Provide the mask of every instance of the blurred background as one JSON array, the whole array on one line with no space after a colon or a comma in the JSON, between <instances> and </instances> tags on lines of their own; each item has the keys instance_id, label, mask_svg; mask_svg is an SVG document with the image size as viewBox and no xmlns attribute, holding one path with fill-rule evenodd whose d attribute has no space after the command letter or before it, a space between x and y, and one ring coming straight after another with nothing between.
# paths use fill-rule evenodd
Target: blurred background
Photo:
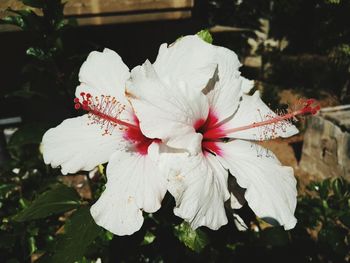
<instances>
[{"instance_id":1,"label":"blurred background","mask_svg":"<svg viewBox=\"0 0 350 263\"><path fill-rule=\"evenodd\" d=\"M254 260L278 262L348 262L350 258L350 21L350 0L118 0L0 0L0 57L1 61L0 94L0 262L250 262ZM118 237L96 226L87 209L100 196L105 182L104 165L89 173L62 176L59 170L44 166L39 147L44 132L69 117L77 116L73 101L80 66L92 50L101 50L105 47L116 50L130 69L148 59L154 61L161 43L171 43L183 35L194 34L203 29L208 29L213 38L213 44L228 47L236 52L242 64L242 76L256 80L255 88L262 92L263 99L274 110L293 108L301 98L316 98L322 106L321 112L297 123L301 133L289 139L276 139L263 144L277 155L283 164L293 166L298 182L298 204L296 215L299 221L295 229L286 231L279 227L272 227L254 216L247 205L235 212L241 215L248 227L243 230L229 211L229 224L216 231L204 228L194 231L171 212L175 202L167 194L161 210L152 215L146 215L143 228L131 237Z\"/></svg>"}]
</instances>

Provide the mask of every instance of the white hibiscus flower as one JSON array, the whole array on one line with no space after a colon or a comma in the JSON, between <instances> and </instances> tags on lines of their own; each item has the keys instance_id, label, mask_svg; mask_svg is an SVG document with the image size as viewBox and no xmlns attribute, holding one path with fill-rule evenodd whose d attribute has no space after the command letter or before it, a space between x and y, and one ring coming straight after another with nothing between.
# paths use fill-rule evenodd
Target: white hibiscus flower
<instances>
[{"instance_id":1,"label":"white hibiscus flower","mask_svg":"<svg viewBox=\"0 0 350 263\"><path fill-rule=\"evenodd\" d=\"M283 166L272 153L253 143L249 140L260 140L278 137L287 137L295 134L299 131L286 120L296 115L314 110L308 104L303 110L291 113L283 117L275 115L261 100L258 91L253 96L245 95L252 87L251 83L240 76L238 58L231 50L201 42L210 50L197 57L210 56L217 69L214 75L204 75L192 74L187 59L201 52L191 48L191 40L201 41L195 36L187 36L167 48L164 44L154 65L146 61L143 65L131 70L131 80L127 85L127 94L140 121L140 128L147 137L160 139L167 145L156 145L160 153L161 165L173 167L173 172L168 179L168 189L176 200L175 214L190 222L192 227L206 226L212 229L217 229L228 222L223 203L230 198L227 184L229 171L236 179L240 187L245 188L245 198L252 209L259 217L276 221L287 229L293 228L297 222L294 216L296 204L296 183L292 168ZM187 149L190 154L174 153L174 148L182 150ZM231 201L238 207L236 200ZM166 79L164 71L168 73Z\"/></svg>"},{"instance_id":2,"label":"white hibiscus flower","mask_svg":"<svg viewBox=\"0 0 350 263\"><path fill-rule=\"evenodd\" d=\"M76 90L75 108L87 110L88 114L76 118L68 119L56 127L47 131L43 138L42 145L44 161L54 167L60 166L63 174L74 173L80 170L90 171L97 165L108 162L106 188L99 200L92 206L91 213L97 223L117 235L123 235L132 234L140 228L143 222L142 211L151 213L157 211L166 191L166 181L164 175L151 159L149 150L162 142L156 138L150 139L140 131L138 119L125 96L125 82L130 76L129 70L118 55L113 51L106 49L102 52L92 52L82 66L79 74L80 84ZM210 54L210 49L203 41L196 39L188 39L186 44L197 52L182 59L187 59L187 66L193 76L200 81L191 83L195 87L205 85L203 77L214 73L216 66L212 61ZM163 77L164 81L169 81L167 71L163 71L159 63L159 75ZM191 77L183 73L182 78L187 80ZM207 57L198 57L202 55L207 53Z\"/></svg>"},{"instance_id":3,"label":"white hibiscus flower","mask_svg":"<svg viewBox=\"0 0 350 263\"><path fill-rule=\"evenodd\" d=\"M159 140L146 138L140 130L138 120L124 94L125 84L130 75L129 70L116 52L106 49L102 52L92 52L82 66L79 74L80 84L76 90L75 108L84 108L89 113L82 116L65 120L58 126L47 131L44 136L42 142L43 157L46 164L50 164L54 167L60 166L63 174L74 173L80 170L90 171L97 165L108 162L107 171L107 182L105 190L99 199L91 208L91 213L97 224L118 235L129 235L140 229L143 222L142 210L151 213L159 209L166 190L166 182L162 173L148 155L148 148L161 142Z\"/></svg>"}]
</instances>

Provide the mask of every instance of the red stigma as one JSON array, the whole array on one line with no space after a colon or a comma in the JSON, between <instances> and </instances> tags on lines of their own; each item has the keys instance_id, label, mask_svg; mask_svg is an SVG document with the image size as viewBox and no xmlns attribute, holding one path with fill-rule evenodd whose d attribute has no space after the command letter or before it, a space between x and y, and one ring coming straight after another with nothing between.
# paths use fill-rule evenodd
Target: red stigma
<instances>
[{"instance_id":1,"label":"red stigma","mask_svg":"<svg viewBox=\"0 0 350 263\"><path fill-rule=\"evenodd\" d=\"M317 103L315 99L308 99L304 102L303 103L303 108L300 110L303 115L305 115L311 113L313 115L315 115L321 108L319 104Z\"/></svg>"},{"instance_id":2,"label":"red stigma","mask_svg":"<svg viewBox=\"0 0 350 263\"><path fill-rule=\"evenodd\" d=\"M79 98L74 98L75 108L77 110L81 108L86 111L89 111L90 109L89 105L92 104L91 97L92 97L91 94L87 93L87 95L85 92L81 92L80 95L82 99L82 103Z\"/></svg>"}]
</instances>

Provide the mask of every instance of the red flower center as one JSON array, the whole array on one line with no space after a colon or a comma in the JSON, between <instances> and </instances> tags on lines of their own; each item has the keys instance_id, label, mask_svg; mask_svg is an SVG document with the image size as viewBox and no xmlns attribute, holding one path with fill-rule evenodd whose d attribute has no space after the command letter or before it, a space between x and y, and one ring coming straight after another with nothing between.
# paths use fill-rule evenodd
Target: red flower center
<instances>
[{"instance_id":1,"label":"red flower center","mask_svg":"<svg viewBox=\"0 0 350 263\"><path fill-rule=\"evenodd\" d=\"M204 154L208 153L212 153L216 155L221 155L221 150L218 145L217 142L219 142L222 137L223 139L223 131L220 124L218 124L218 118L212 110L209 110L209 112L208 116L206 120L202 119L198 120L195 124L194 127L197 133L201 133L203 135L202 144L202 150Z\"/></svg>"},{"instance_id":2,"label":"red flower center","mask_svg":"<svg viewBox=\"0 0 350 263\"><path fill-rule=\"evenodd\" d=\"M126 129L123 137L128 141L132 142L134 145L135 149L139 154L143 155L147 155L148 151L148 147L154 142L158 143L161 141L158 139L152 139L145 136L141 131L138 118L134 114L134 121L136 125L133 127L129 127Z\"/></svg>"}]
</instances>

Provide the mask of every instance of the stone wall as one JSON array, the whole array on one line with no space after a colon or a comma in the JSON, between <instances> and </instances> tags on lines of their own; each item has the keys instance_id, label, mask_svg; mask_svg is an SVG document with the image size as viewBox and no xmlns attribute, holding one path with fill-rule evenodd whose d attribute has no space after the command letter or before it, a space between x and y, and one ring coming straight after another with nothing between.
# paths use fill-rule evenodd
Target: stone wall
<instances>
[{"instance_id":1,"label":"stone wall","mask_svg":"<svg viewBox=\"0 0 350 263\"><path fill-rule=\"evenodd\" d=\"M306 124L306 130L302 152L302 156L300 164L301 169L311 175L316 179L323 179L329 177L343 176L346 179L350 181L350 105L344 105L346 106L341 106L322 109L318 115L308 117Z\"/></svg>"}]
</instances>

